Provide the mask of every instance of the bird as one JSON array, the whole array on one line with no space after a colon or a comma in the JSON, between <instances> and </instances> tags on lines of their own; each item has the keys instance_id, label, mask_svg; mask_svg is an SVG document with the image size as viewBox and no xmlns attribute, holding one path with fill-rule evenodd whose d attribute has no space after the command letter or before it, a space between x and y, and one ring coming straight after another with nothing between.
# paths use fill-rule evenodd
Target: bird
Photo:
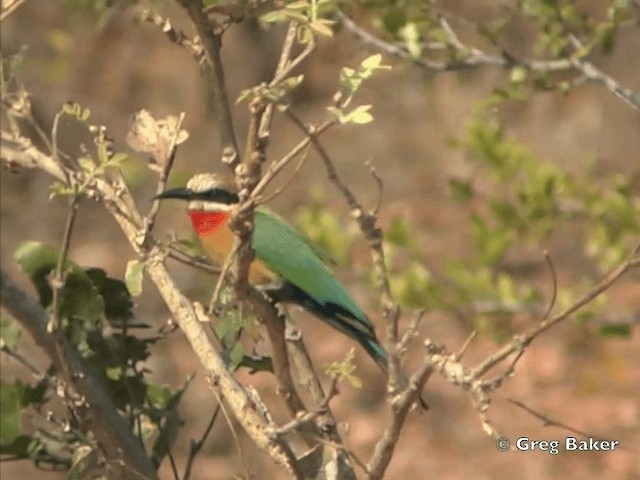
<instances>
[{"instance_id":1,"label":"bird","mask_svg":"<svg viewBox=\"0 0 640 480\"><path fill-rule=\"evenodd\" d=\"M252 234L252 247L255 253L248 275L249 282L267 295L274 304L281 303L296 304L357 342L384 372L388 371L388 355L376 336L374 325L324 260L322 254L298 231L283 218L263 207L258 206L254 211L254 228ZM229 225L232 208L239 203L239 196L220 175L209 173L200 173L192 177L183 188L169 189L155 196L158 200L175 199L187 201L187 213L205 251L215 265L222 266L233 247L234 235Z\"/></svg>"}]
</instances>

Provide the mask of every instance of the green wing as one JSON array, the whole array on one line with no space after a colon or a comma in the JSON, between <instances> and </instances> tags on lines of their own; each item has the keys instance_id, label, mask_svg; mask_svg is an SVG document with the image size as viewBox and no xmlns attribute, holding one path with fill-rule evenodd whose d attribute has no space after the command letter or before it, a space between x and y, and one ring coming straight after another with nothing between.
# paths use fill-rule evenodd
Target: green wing
<instances>
[{"instance_id":1,"label":"green wing","mask_svg":"<svg viewBox=\"0 0 640 480\"><path fill-rule=\"evenodd\" d=\"M321 304L333 304L349 312L354 318L358 325L352 325L357 329L368 335L373 334L373 327L371 323L357 305L351 296L335 276L322 261L314 248L309 245L302 235L284 220L271 212L258 208L255 212L255 227L253 235L253 246L257 257L276 273L302 290Z\"/></svg>"}]
</instances>

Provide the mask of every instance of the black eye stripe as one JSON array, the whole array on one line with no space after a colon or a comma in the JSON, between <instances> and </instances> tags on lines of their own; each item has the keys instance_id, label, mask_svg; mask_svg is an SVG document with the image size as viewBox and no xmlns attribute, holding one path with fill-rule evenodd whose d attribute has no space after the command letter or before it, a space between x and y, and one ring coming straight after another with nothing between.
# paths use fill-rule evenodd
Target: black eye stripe
<instances>
[{"instance_id":1,"label":"black eye stripe","mask_svg":"<svg viewBox=\"0 0 640 480\"><path fill-rule=\"evenodd\" d=\"M238 203L239 201L237 194L228 191L224 189L218 188L214 188L199 192L194 192L192 198L194 200L212 201L229 205L232 204Z\"/></svg>"}]
</instances>

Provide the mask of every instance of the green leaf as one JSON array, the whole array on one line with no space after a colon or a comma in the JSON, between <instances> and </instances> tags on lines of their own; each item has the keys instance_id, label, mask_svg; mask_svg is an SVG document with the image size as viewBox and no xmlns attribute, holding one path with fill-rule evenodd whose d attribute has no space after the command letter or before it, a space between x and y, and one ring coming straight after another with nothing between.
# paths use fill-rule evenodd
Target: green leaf
<instances>
[{"instance_id":1,"label":"green leaf","mask_svg":"<svg viewBox=\"0 0 640 480\"><path fill-rule=\"evenodd\" d=\"M20 400L21 394L21 386L17 383L10 384L3 382L0 385L0 443L3 447L9 445L22 433L21 416L21 404Z\"/></svg>"},{"instance_id":2,"label":"green leaf","mask_svg":"<svg viewBox=\"0 0 640 480\"><path fill-rule=\"evenodd\" d=\"M474 193L472 184L470 180L454 178L450 178L448 181L449 187L455 199L462 202L466 202L472 199Z\"/></svg>"},{"instance_id":3,"label":"green leaf","mask_svg":"<svg viewBox=\"0 0 640 480\"><path fill-rule=\"evenodd\" d=\"M140 295L142 292L142 284L145 262L138 260L132 260L127 263L125 275L125 283L130 294L135 297Z\"/></svg>"},{"instance_id":4,"label":"green leaf","mask_svg":"<svg viewBox=\"0 0 640 480\"><path fill-rule=\"evenodd\" d=\"M516 66L511 69L510 76L510 81L513 83L520 83L524 82L527 78L528 74L528 70L521 66Z\"/></svg>"},{"instance_id":5,"label":"green leaf","mask_svg":"<svg viewBox=\"0 0 640 480\"><path fill-rule=\"evenodd\" d=\"M600 326L599 334L605 337L618 338L630 338L632 329L630 323L608 323Z\"/></svg>"},{"instance_id":6,"label":"green leaf","mask_svg":"<svg viewBox=\"0 0 640 480\"><path fill-rule=\"evenodd\" d=\"M146 394L147 400L152 407L159 410L163 410L166 409L172 397L172 392L169 387L157 385L152 384L148 386Z\"/></svg>"},{"instance_id":7,"label":"green leaf","mask_svg":"<svg viewBox=\"0 0 640 480\"><path fill-rule=\"evenodd\" d=\"M87 273L68 259L63 266L66 273L66 280L60 296L60 314L64 317L70 317L89 322L96 322L104 312L104 302ZM41 304L47 308L52 302L52 292L49 282L49 276L56 268L58 260L58 252L54 248L38 242L24 242L16 251L14 256L25 274L29 277L36 288Z\"/></svg>"},{"instance_id":8,"label":"green leaf","mask_svg":"<svg viewBox=\"0 0 640 480\"><path fill-rule=\"evenodd\" d=\"M331 27L333 22L327 20L321 19L310 23L309 26L314 32L320 35L331 37L333 36L333 31Z\"/></svg>"},{"instance_id":9,"label":"green leaf","mask_svg":"<svg viewBox=\"0 0 640 480\"><path fill-rule=\"evenodd\" d=\"M382 54L375 54L364 59L361 63L361 68L372 71L381 67L382 58Z\"/></svg>"},{"instance_id":10,"label":"green leaf","mask_svg":"<svg viewBox=\"0 0 640 480\"><path fill-rule=\"evenodd\" d=\"M229 366L231 370L236 370L242 361L244 356L244 348L241 342L237 341L233 346L233 347L229 353L230 366Z\"/></svg>"},{"instance_id":11,"label":"green leaf","mask_svg":"<svg viewBox=\"0 0 640 480\"><path fill-rule=\"evenodd\" d=\"M25 459L30 457L31 450L31 446L34 442L32 435L17 435L9 444L4 444L4 442L0 442L0 455L6 456L10 459Z\"/></svg>"},{"instance_id":12,"label":"green leaf","mask_svg":"<svg viewBox=\"0 0 640 480\"><path fill-rule=\"evenodd\" d=\"M101 297L103 298L105 306L105 314L108 320L112 323L117 323L121 324L130 320L133 316L131 295L124 282L118 279L107 277L103 269L90 268L85 271L98 290Z\"/></svg>"},{"instance_id":13,"label":"green leaf","mask_svg":"<svg viewBox=\"0 0 640 480\"><path fill-rule=\"evenodd\" d=\"M422 53L422 46L420 34L418 27L416 23L410 22L412 23L408 23L401 28L399 32L399 36L404 40L404 44L406 49L411 57L415 59L420 57Z\"/></svg>"},{"instance_id":14,"label":"green leaf","mask_svg":"<svg viewBox=\"0 0 640 480\"><path fill-rule=\"evenodd\" d=\"M19 340L21 333L20 325L14 319L2 312L0 312L0 337L2 340L8 347L13 348L16 346Z\"/></svg>"},{"instance_id":15,"label":"green leaf","mask_svg":"<svg viewBox=\"0 0 640 480\"><path fill-rule=\"evenodd\" d=\"M176 410L171 410L166 414L157 439L154 444L152 450L152 459L155 465L159 466L166 455L168 454L176 440L180 429L184 422L180 418Z\"/></svg>"},{"instance_id":16,"label":"green leaf","mask_svg":"<svg viewBox=\"0 0 640 480\"><path fill-rule=\"evenodd\" d=\"M342 361L331 363L325 367L325 373L331 377L335 378L339 381L337 382L346 381L351 384L352 387L358 389L362 387L362 381L355 374L356 367L354 363L355 353L353 348L350 350Z\"/></svg>"}]
</instances>

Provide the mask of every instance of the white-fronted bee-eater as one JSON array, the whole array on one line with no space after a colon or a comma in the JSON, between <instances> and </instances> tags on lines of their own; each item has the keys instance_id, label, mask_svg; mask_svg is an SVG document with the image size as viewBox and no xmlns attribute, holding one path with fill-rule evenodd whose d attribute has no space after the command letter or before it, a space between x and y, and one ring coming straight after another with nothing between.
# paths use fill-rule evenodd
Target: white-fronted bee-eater
<instances>
[{"instance_id":1,"label":"white-fronted bee-eater","mask_svg":"<svg viewBox=\"0 0 640 480\"><path fill-rule=\"evenodd\" d=\"M251 284L263 290L274 303L282 302L297 304L358 342L383 370L387 371L387 354L376 337L373 324L358 306L353 298L305 238L283 219L268 210L259 207L255 209L252 242L255 258L250 267L249 280ZM198 174L187 183L186 188L169 189L159 195L158 199L179 199L187 201L187 212L204 249L215 265L222 266L233 247L234 235L229 226L231 210L239 201L237 194L227 187L220 177L213 174Z\"/></svg>"}]
</instances>

